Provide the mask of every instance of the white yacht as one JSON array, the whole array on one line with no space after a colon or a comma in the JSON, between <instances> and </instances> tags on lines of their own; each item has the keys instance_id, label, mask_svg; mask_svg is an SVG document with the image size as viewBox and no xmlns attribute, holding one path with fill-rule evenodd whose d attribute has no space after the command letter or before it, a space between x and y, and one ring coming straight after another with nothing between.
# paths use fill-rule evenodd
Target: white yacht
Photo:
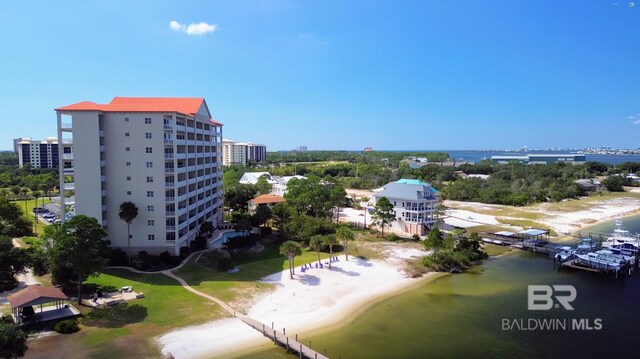
<instances>
[{"instance_id":1,"label":"white yacht","mask_svg":"<svg viewBox=\"0 0 640 359\"><path fill-rule=\"evenodd\" d=\"M556 259L561 262L565 262L567 261L575 258L575 252L571 247L567 246L564 246L560 248L560 252L558 252L555 256Z\"/></svg>"},{"instance_id":2,"label":"white yacht","mask_svg":"<svg viewBox=\"0 0 640 359\"><path fill-rule=\"evenodd\" d=\"M620 219L616 219L614 231L611 236L606 239L602 244L602 247L623 255L635 255L640 249L640 241L638 237L633 235L625 228Z\"/></svg>"},{"instance_id":3,"label":"white yacht","mask_svg":"<svg viewBox=\"0 0 640 359\"><path fill-rule=\"evenodd\" d=\"M633 264L635 261L634 257L627 256L616 254L609 250L600 250L595 252L591 252L584 254L575 254L580 263L591 268L610 270L619 270L626 265Z\"/></svg>"}]
</instances>

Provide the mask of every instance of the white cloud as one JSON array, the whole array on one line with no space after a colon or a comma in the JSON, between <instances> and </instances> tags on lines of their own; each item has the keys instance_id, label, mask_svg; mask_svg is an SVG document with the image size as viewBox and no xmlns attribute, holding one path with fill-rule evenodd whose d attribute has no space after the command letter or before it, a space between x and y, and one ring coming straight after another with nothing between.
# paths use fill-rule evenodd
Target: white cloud
<instances>
[{"instance_id":1,"label":"white cloud","mask_svg":"<svg viewBox=\"0 0 640 359\"><path fill-rule=\"evenodd\" d=\"M638 125L640 125L640 119L633 121L633 124Z\"/></svg>"},{"instance_id":2,"label":"white cloud","mask_svg":"<svg viewBox=\"0 0 640 359\"><path fill-rule=\"evenodd\" d=\"M174 31L181 31L193 36L200 36L215 31L219 28L215 25L213 25L203 22L197 23L193 23L187 26L183 24L181 24L174 20L172 20L169 24L170 29Z\"/></svg>"},{"instance_id":3,"label":"white cloud","mask_svg":"<svg viewBox=\"0 0 640 359\"><path fill-rule=\"evenodd\" d=\"M183 29L183 25L179 24L177 21L173 20L172 20L169 25L170 29L174 31L177 31Z\"/></svg>"}]
</instances>

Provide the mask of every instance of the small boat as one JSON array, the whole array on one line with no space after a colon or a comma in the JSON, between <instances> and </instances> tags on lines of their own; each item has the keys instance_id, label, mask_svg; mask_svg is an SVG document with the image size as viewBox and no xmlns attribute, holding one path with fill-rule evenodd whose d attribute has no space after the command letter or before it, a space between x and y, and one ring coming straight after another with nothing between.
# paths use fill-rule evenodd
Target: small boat
<instances>
[{"instance_id":1,"label":"small boat","mask_svg":"<svg viewBox=\"0 0 640 359\"><path fill-rule=\"evenodd\" d=\"M492 243L498 245L503 245L503 241L499 240L495 239L497 240L492 240Z\"/></svg>"},{"instance_id":2,"label":"small boat","mask_svg":"<svg viewBox=\"0 0 640 359\"><path fill-rule=\"evenodd\" d=\"M482 240L483 242L488 243L493 243L493 240L488 238L484 238L483 236Z\"/></svg>"},{"instance_id":3,"label":"small boat","mask_svg":"<svg viewBox=\"0 0 640 359\"><path fill-rule=\"evenodd\" d=\"M555 255L555 259L561 262L565 262L574 259L576 256L575 252L571 247L565 246L560 248L560 252L559 252Z\"/></svg>"},{"instance_id":4,"label":"small boat","mask_svg":"<svg viewBox=\"0 0 640 359\"><path fill-rule=\"evenodd\" d=\"M601 269L606 270L612 270L616 271L620 270L623 266L629 264L628 257L615 254L611 251L607 250L602 250L594 252L590 252L586 254L576 254L578 261L582 264L591 268Z\"/></svg>"}]
</instances>

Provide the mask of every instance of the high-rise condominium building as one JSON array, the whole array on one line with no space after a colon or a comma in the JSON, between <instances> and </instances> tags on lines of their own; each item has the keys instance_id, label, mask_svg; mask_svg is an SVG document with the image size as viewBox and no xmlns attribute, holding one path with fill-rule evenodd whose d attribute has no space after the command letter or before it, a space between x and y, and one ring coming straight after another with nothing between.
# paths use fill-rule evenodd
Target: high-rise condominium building
<instances>
[{"instance_id":1,"label":"high-rise condominium building","mask_svg":"<svg viewBox=\"0 0 640 359\"><path fill-rule=\"evenodd\" d=\"M58 139L55 137L50 137L45 140L33 140L30 138L19 138L14 140L14 146L17 153L20 167L28 164L34 168L57 168L59 164L59 152Z\"/></svg>"},{"instance_id":2,"label":"high-rise condominium building","mask_svg":"<svg viewBox=\"0 0 640 359\"><path fill-rule=\"evenodd\" d=\"M144 250L154 254L165 250L178 255L180 247L187 246L195 237L200 225L209 220L216 226L222 222L222 169L220 148L222 136L222 124L213 120L204 98L137 98L115 97L108 105L85 101L56 109L58 128L58 142L73 141L73 153L60 158L60 185L67 192L74 191L75 197L62 196L63 210L71 204L69 199L74 197L75 213L95 217L107 230L111 245L132 253ZM138 215L130 224L130 237L127 239L127 224L118 216L122 202L132 202L138 207ZM73 177L73 183L65 183L65 178Z\"/></svg>"},{"instance_id":3,"label":"high-rise condominium building","mask_svg":"<svg viewBox=\"0 0 640 359\"><path fill-rule=\"evenodd\" d=\"M247 142L236 142L231 140L223 139L223 162L225 166L234 165L245 165L251 161L258 162L266 161L266 146L264 145Z\"/></svg>"}]
</instances>

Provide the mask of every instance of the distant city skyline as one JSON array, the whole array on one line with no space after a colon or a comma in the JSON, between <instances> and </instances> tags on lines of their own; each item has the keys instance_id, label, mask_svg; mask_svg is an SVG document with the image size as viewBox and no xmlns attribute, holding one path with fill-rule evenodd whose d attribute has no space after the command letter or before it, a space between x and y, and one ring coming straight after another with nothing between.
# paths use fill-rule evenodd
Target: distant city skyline
<instances>
[{"instance_id":1,"label":"distant city skyline","mask_svg":"<svg viewBox=\"0 0 640 359\"><path fill-rule=\"evenodd\" d=\"M223 124L223 136L267 145L268 151L291 150L304 144L310 150L440 150L521 149L609 147L635 149L640 147L640 75L637 36L640 26L640 7L627 2L592 1L444 2L429 1L381 2L340 1L304 2L277 0L263 1L153 3L120 1L71 3L10 1L0 4L0 23L6 55L0 61L0 122L0 150L13 150L13 138L30 137L36 140L57 135L54 108L86 100L106 103L116 96L205 97L212 115Z\"/></svg>"}]
</instances>

